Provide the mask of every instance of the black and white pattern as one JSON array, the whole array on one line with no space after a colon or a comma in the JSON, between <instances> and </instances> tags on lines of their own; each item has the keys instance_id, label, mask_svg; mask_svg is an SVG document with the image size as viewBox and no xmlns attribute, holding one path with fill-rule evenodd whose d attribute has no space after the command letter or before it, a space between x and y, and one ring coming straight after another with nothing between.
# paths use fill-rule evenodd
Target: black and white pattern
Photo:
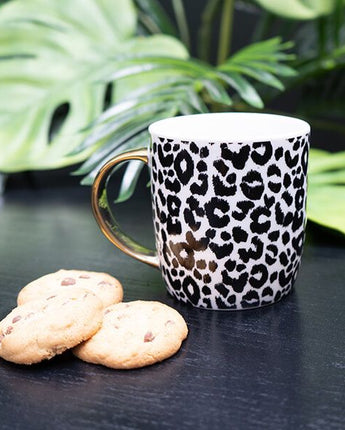
<instances>
[{"instance_id":1,"label":"black and white pattern","mask_svg":"<svg viewBox=\"0 0 345 430\"><path fill-rule=\"evenodd\" d=\"M301 257L304 239L306 193L306 179L309 143L309 135L276 141L260 141L249 143L197 143L189 141L178 141L153 135L150 153L153 207L156 242L163 278L170 293L180 300L201 308L224 309L243 309L261 306L275 302L290 291L296 277Z\"/></svg>"}]
</instances>

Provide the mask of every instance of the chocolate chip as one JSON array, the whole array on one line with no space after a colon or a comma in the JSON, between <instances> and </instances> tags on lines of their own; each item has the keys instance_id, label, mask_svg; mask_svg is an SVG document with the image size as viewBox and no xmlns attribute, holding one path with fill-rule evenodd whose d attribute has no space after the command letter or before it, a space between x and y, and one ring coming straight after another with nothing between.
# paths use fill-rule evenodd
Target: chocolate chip
<instances>
[{"instance_id":1,"label":"chocolate chip","mask_svg":"<svg viewBox=\"0 0 345 430\"><path fill-rule=\"evenodd\" d=\"M73 278L66 278L62 280L61 285L64 286L74 285L76 282L77 281Z\"/></svg>"},{"instance_id":2,"label":"chocolate chip","mask_svg":"<svg viewBox=\"0 0 345 430\"><path fill-rule=\"evenodd\" d=\"M167 320L165 323L165 326L174 325L175 323L175 322L171 320Z\"/></svg>"},{"instance_id":3,"label":"chocolate chip","mask_svg":"<svg viewBox=\"0 0 345 430\"><path fill-rule=\"evenodd\" d=\"M148 342L152 342L154 340L155 336L154 337L151 331L149 331L147 332L146 333L144 337L144 341L145 343Z\"/></svg>"},{"instance_id":4,"label":"chocolate chip","mask_svg":"<svg viewBox=\"0 0 345 430\"><path fill-rule=\"evenodd\" d=\"M128 318L128 315L124 313L120 314L117 316L118 321L119 320L120 320L124 318Z\"/></svg>"},{"instance_id":5,"label":"chocolate chip","mask_svg":"<svg viewBox=\"0 0 345 430\"><path fill-rule=\"evenodd\" d=\"M12 322L13 324L19 321L19 319L20 321L22 317L19 315L15 317L12 319Z\"/></svg>"},{"instance_id":6,"label":"chocolate chip","mask_svg":"<svg viewBox=\"0 0 345 430\"><path fill-rule=\"evenodd\" d=\"M9 326L5 332L5 335L8 335L13 331L13 327L11 326Z\"/></svg>"}]
</instances>

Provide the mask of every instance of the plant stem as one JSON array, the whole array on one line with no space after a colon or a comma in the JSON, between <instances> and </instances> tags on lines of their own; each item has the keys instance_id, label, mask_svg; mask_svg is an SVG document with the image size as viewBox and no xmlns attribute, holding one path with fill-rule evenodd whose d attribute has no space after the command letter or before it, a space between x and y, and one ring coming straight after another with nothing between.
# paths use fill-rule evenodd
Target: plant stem
<instances>
[{"instance_id":1,"label":"plant stem","mask_svg":"<svg viewBox=\"0 0 345 430\"><path fill-rule=\"evenodd\" d=\"M156 34L161 33L161 31L159 27L157 25L152 19L151 17L139 11L138 14L139 23L140 21L144 27L151 33L149 34Z\"/></svg>"},{"instance_id":2,"label":"plant stem","mask_svg":"<svg viewBox=\"0 0 345 430\"><path fill-rule=\"evenodd\" d=\"M262 13L259 21L253 33L252 40L252 42L257 42L265 39L269 37L269 33L271 29L275 19L274 15L266 11L262 11Z\"/></svg>"},{"instance_id":3,"label":"plant stem","mask_svg":"<svg viewBox=\"0 0 345 430\"><path fill-rule=\"evenodd\" d=\"M170 35L177 37L177 30L175 26L163 7L158 0L134 0L135 5L136 4L139 15L139 19L146 28L153 33L162 33Z\"/></svg>"},{"instance_id":4,"label":"plant stem","mask_svg":"<svg viewBox=\"0 0 345 430\"><path fill-rule=\"evenodd\" d=\"M327 23L325 17L320 17L317 22L318 30L318 54L320 58L324 56L326 54L327 50L326 44L327 40Z\"/></svg>"},{"instance_id":5,"label":"plant stem","mask_svg":"<svg viewBox=\"0 0 345 430\"><path fill-rule=\"evenodd\" d=\"M228 57L230 52L232 32L233 19L234 7L234 0L223 0L223 4L221 20L219 38L218 54L217 59L217 63L220 64L224 62Z\"/></svg>"},{"instance_id":6,"label":"plant stem","mask_svg":"<svg viewBox=\"0 0 345 430\"><path fill-rule=\"evenodd\" d=\"M212 38L212 28L215 17L219 9L222 0L208 0L201 17L201 25L199 30L199 34L198 53L200 59L206 62L210 62L210 49Z\"/></svg>"},{"instance_id":7,"label":"plant stem","mask_svg":"<svg viewBox=\"0 0 345 430\"><path fill-rule=\"evenodd\" d=\"M344 16L344 12L343 3L341 0L337 0L337 2L335 10L333 16L334 17L333 32L334 45L337 49L341 44L340 39L340 35Z\"/></svg>"},{"instance_id":8,"label":"plant stem","mask_svg":"<svg viewBox=\"0 0 345 430\"><path fill-rule=\"evenodd\" d=\"M173 6L177 24L180 35L180 37L182 41L188 49L189 51L190 49L190 37L187 20L183 3L183 0L172 0L172 4Z\"/></svg>"},{"instance_id":9,"label":"plant stem","mask_svg":"<svg viewBox=\"0 0 345 430\"><path fill-rule=\"evenodd\" d=\"M0 199L1 197L4 192L6 183L7 175L3 173L0 173Z\"/></svg>"}]
</instances>

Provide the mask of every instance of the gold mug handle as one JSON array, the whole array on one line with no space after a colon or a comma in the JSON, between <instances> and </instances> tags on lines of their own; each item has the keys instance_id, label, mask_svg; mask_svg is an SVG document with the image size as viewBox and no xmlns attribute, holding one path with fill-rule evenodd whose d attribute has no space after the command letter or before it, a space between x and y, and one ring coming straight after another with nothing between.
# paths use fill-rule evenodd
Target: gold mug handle
<instances>
[{"instance_id":1,"label":"gold mug handle","mask_svg":"<svg viewBox=\"0 0 345 430\"><path fill-rule=\"evenodd\" d=\"M156 268L160 267L157 252L149 249L141 245L132 239L122 231L109 207L106 189L107 183L111 172L116 165L125 161L138 160L148 164L148 159L147 150L143 148L122 153L107 162L99 171L94 181L92 188L92 207L94 215L99 226L104 235L117 247L126 254L138 260Z\"/></svg>"}]
</instances>

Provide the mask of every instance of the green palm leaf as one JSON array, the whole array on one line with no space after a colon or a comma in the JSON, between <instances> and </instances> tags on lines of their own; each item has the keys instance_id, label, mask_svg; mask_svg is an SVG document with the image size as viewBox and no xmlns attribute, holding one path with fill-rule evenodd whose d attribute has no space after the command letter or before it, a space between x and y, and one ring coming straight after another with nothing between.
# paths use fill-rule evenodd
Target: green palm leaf
<instances>
[{"instance_id":1,"label":"green palm leaf","mask_svg":"<svg viewBox=\"0 0 345 430\"><path fill-rule=\"evenodd\" d=\"M254 108L263 108L263 103L252 82L244 77L245 74L253 81L269 84L281 90L283 87L277 75L294 75L294 70L280 62L291 58L283 51L291 46L280 42L279 37L253 45L251 49L244 49L228 59L226 63L217 68L198 60L143 55L138 52L136 55L123 55L115 60L110 74L105 73L100 79L114 82L114 99L116 103L100 115L90 128L88 136L75 150L75 152L84 151L91 147L98 147L78 170L75 174L86 175L83 180L83 184L91 184L97 172L104 162L121 152L138 143L138 147L148 144L148 135L146 141L136 139L136 133L143 133L149 121L180 114L190 114L204 112L216 106L223 110L233 105L232 93ZM122 187L125 191L120 190L119 200L129 197L134 188ZM256 61L272 68L268 71L251 65ZM137 177L129 164L127 170L128 177Z\"/></svg>"}]
</instances>

